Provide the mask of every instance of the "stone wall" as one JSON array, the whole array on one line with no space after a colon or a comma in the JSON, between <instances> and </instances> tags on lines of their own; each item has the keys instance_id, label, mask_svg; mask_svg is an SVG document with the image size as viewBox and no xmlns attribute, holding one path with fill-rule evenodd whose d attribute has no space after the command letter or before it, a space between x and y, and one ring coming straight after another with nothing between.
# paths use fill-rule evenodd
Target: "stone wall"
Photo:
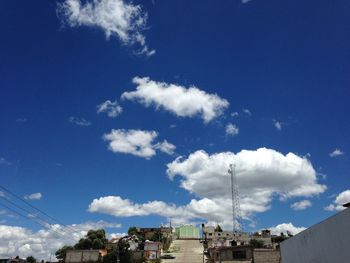
<instances>
[{"instance_id":1,"label":"stone wall","mask_svg":"<svg viewBox=\"0 0 350 263\"><path fill-rule=\"evenodd\" d=\"M280 263L281 261L280 252L279 250L265 249L254 249L253 256L254 254L254 263Z\"/></svg>"}]
</instances>

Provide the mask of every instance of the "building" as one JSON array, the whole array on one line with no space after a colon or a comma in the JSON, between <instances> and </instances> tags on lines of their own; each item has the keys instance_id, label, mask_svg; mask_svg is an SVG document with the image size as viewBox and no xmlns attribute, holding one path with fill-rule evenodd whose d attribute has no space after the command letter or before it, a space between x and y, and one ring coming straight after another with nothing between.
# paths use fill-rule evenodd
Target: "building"
<instances>
[{"instance_id":1,"label":"building","mask_svg":"<svg viewBox=\"0 0 350 263\"><path fill-rule=\"evenodd\" d=\"M99 250L71 250L67 251L65 259L65 263L73 263L92 262L96 262L100 260L101 258L107 254L107 250L101 250L103 249Z\"/></svg>"},{"instance_id":2,"label":"building","mask_svg":"<svg viewBox=\"0 0 350 263\"><path fill-rule=\"evenodd\" d=\"M191 225L182 225L184 226L177 227L175 228L175 232L178 239L199 239L200 235L199 234L199 228L195 226Z\"/></svg>"},{"instance_id":3,"label":"building","mask_svg":"<svg viewBox=\"0 0 350 263\"><path fill-rule=\"evenodd\" d=\"M268 249L255 249L252 247L247 245L245 246L237 246L231 247L233 246L213 247L208 249L209 255L210 258L208 262L213 263L280 263L280 253L278 250Z\"/></svg>"},{"instance_id":4,"label":"building","mask_svg":"<svg viewBox=\"0 0 350 263\"><path fill-rule=\"evenodd\" d=\"M146 241L144 244L144 257L147 259L159 259L161 254L160 248L160 244L161 243L157 242Z\"/></svg>"},{"instance_id":5,"label":"building","mask_svg":"<svg viewBox=\"0 0 350 263\"><path fill-rule=\"evenodd\" d=\"M137 228L137 232L147 240L151 239L155 236L157 235L161 236L166 236L171 235L172 231L172 228L170 227L165 227L161 226L161 227L140 228Z\"/></svg>"},{"instance_id":6,"label":"building","mask_svg":"<svg viewBox=\"0 0 350 263\"><path fill-rule=\"evenodd\" d=\"M271 248L272 246L271 235L269 230L264 230L260 233L256 233L252 235L248 233L243 232L239 232L227 231L216 232L214 227L210 226L204 227L202 229L203 235L203 239L206 239L208 242L208 246L221 246L244 245L248 245L251 239L255 239L264 242L264 247Z\"/></svg>"},{"instance_id":7,"label":"building","mask_svg":"<svg viewBox=\"0 0 350 263\"><path fill-rule=\"evenodd\" d=\"M282 242L280 245L282 263L292 263L299 262L297 263L315 262L319 263L340 262L350 262L350 251L349 247L350 237L350 209L347 205L346 209L327 219Z\"/></svg>"},{"instance_id":8,"label":"building","mask_svg":"<svg viewBox=\"0 0 350 263\"><path fill-rule=\"evenodd\" d=\"M212 263L220 263L224 262L231 263L235 262L242 263L251 263L253 258L253 250L251 246L223 246L219 247L213 247L208 249L209 257L210 257L209 262Z\"/></svg>"}]
</instances>

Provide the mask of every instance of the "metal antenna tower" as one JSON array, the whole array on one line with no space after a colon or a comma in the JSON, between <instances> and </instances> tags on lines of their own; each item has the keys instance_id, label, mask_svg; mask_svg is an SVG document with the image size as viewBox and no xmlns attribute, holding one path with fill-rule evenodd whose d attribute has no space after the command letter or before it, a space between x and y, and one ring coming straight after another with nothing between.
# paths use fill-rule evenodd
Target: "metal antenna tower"
<instances>
[{"instance_id":1,"label":"metal antenna tower","mask_svg":"<svg viewBox=\"0 0 350 263\"><path fill-rule=\"evenodd\" d=\"M240 204L240 200L239 196L237 180L236 175L236 168L235 164L230 164L229 167L228 173L229 173L231 177L231 181L232 201L232 216L233 232L240 232L241 230L241 226L240 221L241 217Z\"/></svg>"}]
</instances>

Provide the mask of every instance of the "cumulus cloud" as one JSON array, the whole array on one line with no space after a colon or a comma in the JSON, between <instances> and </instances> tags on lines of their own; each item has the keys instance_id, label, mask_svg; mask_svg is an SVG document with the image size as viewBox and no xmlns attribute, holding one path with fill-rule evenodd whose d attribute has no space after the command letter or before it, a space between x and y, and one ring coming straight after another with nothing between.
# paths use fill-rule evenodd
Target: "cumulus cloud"
<instances>
[{"instance_id":1,"label":"cumulus cloud","mask_svg":"<svg viewBox=\"0 0 350 263\"><path fill-rule=\"evenodd\" d=\"M29 195L25 195L24 198L24 199L29 200L40 200L42 198L42 194L39 192L35 193L33 193Z\"/></svg>"},{"instance_id":2,"label":"cumulus cloud","mask_svg":"<svg viewBox=\"0 0 350 263\"><path fill-rule=\"evenodd\" d=\"M60 248L65 245L73 245L91 229L108 228L118 228L122 226L120 224L104 222L105 221L100 221L96 222L88 222L81 224L75 224L67 226L57 225L59 224L49 225L47 229L42 229L35 232L27 228L16 226L0 225L0 258L8 258L17 255L22 258L29 256L33 256L39 260L43 259L48 261L50 255L54 255L58 248Z\"/></svg>"},{"instance_id":3,"label":"cumulus cloud","mask_svg":"<svg viewBox=\"0 0 350 263\"><path fill-rule=\"evenodd\" d=\"M231 152L218 153L210 155L203 151L198 151L191 154L186 158L180 157L167 165L167 174L171 180L178 175L181 179L181 187L196 196L186 205L178 206L160 201L152 201L142 204L138 204L118 196L109 196L96 199L90 204L89 211L103 213L118 216L135 216L158 215L166 217L171 217L177 222L188 222L199 219L206 220L210 223L218 223L228 229L231 225L231 183L227 171L230 163L235 163L237 180L239 187L242 217L249 220L256 213L263 212L270 209L272 199L276 196L282 199L317 195L325 191L326 186L318 184L315 171L308 159L289 153L285 155L271 149L261 148L255 151L243 150L235 154Z\"/></svg>"},{"instance_id":4,"label":"cumulus cloud","mask_svg":"<svg viewBox=\"0 0 350 263\"><path fill-rule=\"evenodd\" d=\"M68 121L74 124L79 126L83 126L88 127L86 126L91 126L92 124L91 122L83 118L80 118L72 116L70 117L69 117Z\"/></svg>"},{"instance_id":5,"label":"cumulus cloud","mask_svg":"<svg viewBox=\"0 0 350 263\"><path fill-rule=\"evenodd\" d=\"M116 153L123 153L130 154L148 159L155 155L157 149L165 153L169 154L173 154L176 147L172 144L165 140L162 142L154 143L154 140L158 137L158 133L154 131L134 130L114 129L109 133L104 135L103 138L104 140L109 142L109 149Z\"/></svg>"},{"instance_id":6,"label":"cumulus cloud","mask_svg":"<svg viewBox=\"0 0 350 263\"><path fill-rule=\"evenodd\" d=\"M303 201L296 202L291 205L291 207L292 209L297 211L304 210L312 206L312 204L310 200L301 200Z\"/></svg>"},{"instance_id":7,"label":"cumulus cloud","mask_svg":"<svg viewBox=\"0 0 350 263\"><path fill-rule=\"evenodd\" d=\"M108 117L114 118L121 114L123 110L122 108L117 101L113 101L107 100L106 101L102 103L97 106L97 113L106 113Z\"/></svg>"},{"instance_id":8,"label":"cumulus cloud","mask_svg":"<svg viewBox=\"0 0 350 263\"><path fill-rule=\"evenodd\" d=\"M343 205L350 202L350 190L345 190L347 191L344 191L339 194L338 195L333 202L333 203L326 207L325 206L325 210L330 211L340 211L346 208L344 207L343 206Z\"/></svg>"},{"instance_id":9,"label":"cumulus cloud","mask_svg":"<svg viewBox=\"0 0 350 263\"><path fill-rule=\"evenodd\" d=\"M137 85L136 91L125 92L121 95L123 99L138 101L139 102L147 107L153 105L157 108L162 108L173 113L174 114L179 117L192 117L200 115L206 124L222 114L225 109L229 106L229 102L215 94L210 94L193 86L188 88L178 85L154 81L147 77L142 78L138 77L133 78L133 83Z\"/></svg>"},{"instance_id":10,"label":"cumulus cloud","mask_svg":"<svg viewBox=\"0 0 350 263\"><path fill-rule=\"evenodd\" d=\"M226 135L233 136L238 135L239 133L239 128L235 125L230 123L228 124L227 124L225 129Z\"/></svg>"},{"instance_id":11,"label":"cumulus cloud","mask_svg":"<svg viewBox=\"0 0 350 263\"><path fill-rule=\"evenodd\" d=\"M335 157L340 156L346 154L344 152L339 149L336 149L328 155L331 157Z\"/></svg>"},{"instance_id":12,"label":"cumulus cloud","mask_svg":"<svg viewBox=\"0 0 350 263\"><path fill-rule=\"evenodd\" d=\"M227 172L230 163L236 163L236 173L241 199L241 205L242 215L247 217L254 213L265 211L270 208L270 204L273 196L278 196L282 199L304 196L310 196L317 195L325 191L326 187L325 185L318 184L315 170L309 160L291 153L284 155L272 149L261 148L254 151L243 150L235 154L231 152L224 152L211 155L202 150L192 153L186 159L179 157L174 162L167 164L168 168L167 173L170 179L180 175L181 179L181 187L201 198L208 198L214 202L218 207L227 207L226 215L228 216L229 207L226 205L230 203L230 179Z\"/></svg>"},{"instance_id":13,"label":"cumulus cloud","mask_svg":"<svg viewBox=\"0 0 350 263\"><path fill-rule=\"evenodd\" d=\"M294 235L295 235L306 229L305 227L297 227L295 226L291 223L284 223L268 228L270 229L272 234L276 235L280 235L282 233L287 234L287 232L289 232Z\"/></svg>"},{"instance_id":14,"label":"cumulus cloud","mask_svg":"<svg viewBox=\"0 0 350 263\"><path fill-rule=\"evenodd\" d=\"M146 39L142 32L147 27L147 13L143 11L140 5L135 5L131 3L127 3L122 0L89 0L84 3L79 0L66 0L63 2L58 4L57 12L63 23L73 27L84 26L102 28L108 40L112 36L117 37L124 45L138 45L138 49L137 54L143 54L147 56L151 56L155 54L155 50L150 49L146 43Z\"/></svg>"},{"instance_id":15,"label":"cumulus cloud","mask_svg":"<svg viewBox=\"0 0 350 263\"><path fill-rule=\"evenodd\" d=\"M232 112L231 115L231 117L235 117L239 116L239 113L237 112Z\"/></svg>"}]
</instances>

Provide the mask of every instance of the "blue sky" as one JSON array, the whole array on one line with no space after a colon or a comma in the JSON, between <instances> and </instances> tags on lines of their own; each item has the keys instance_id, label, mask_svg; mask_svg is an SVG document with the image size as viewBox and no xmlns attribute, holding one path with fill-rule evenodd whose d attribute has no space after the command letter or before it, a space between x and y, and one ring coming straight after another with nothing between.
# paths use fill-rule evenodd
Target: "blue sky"
<instances>
[{"instance_id":1,"label":"blue sky","mask_svg":"<svg viewBox=\"0 0 350 263\"><path fill-rule=\"evenodd\" d=\"M275 227L287 222L292 231L315 224L340 209L341 202L350 201L349 169L350 133L349 115L350 29L350 3L343 1L252 0L247 2L235 1L140 1L104 0L28 1L12 0L0 2L1 39L0 44L0 117L1 121L0 152L0 183L66 225L76 224L83 230L98 222L112 233L124 233L130 225L151 226L168 223L169 216L176 223L205 222L220 223L230 230L228 164L236 161L241 194L241 206L246 231L254 231L266 227ZM40 227L29 220L18 217L1 208L0 218L3 231L37 234ZM6 255L5 247L13 246L13 253L24 255L32 253L44 258L55 247L44 247L39 254L30 240L15 243L10 237L0 244L0 255ZM111 19L104 20L104 13Z\"/></svg>"}]
</instances>

